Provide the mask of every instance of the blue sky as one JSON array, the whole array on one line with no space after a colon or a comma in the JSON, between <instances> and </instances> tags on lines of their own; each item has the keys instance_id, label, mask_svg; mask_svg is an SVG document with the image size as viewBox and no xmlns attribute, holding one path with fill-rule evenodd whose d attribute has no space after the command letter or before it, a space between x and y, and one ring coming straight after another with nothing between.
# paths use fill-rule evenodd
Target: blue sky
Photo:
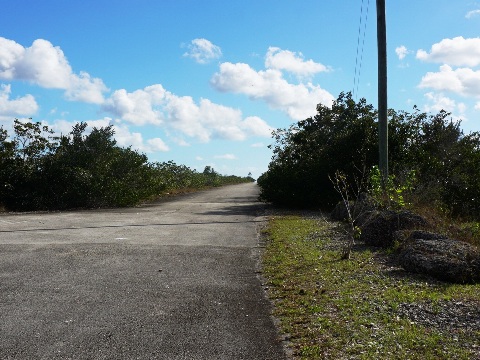
<instances>
[{"instance_id":1,"label":"blue sky","mask_svg":"<svg viewBox=\"0 0 480 360\"><path fill-rule=\"evenodd\" d=\"M250 172L257 177L266 170L272 154L266 146L272 143L271 129L287 127L294 122L314 115L317 102L329 105L341 91L351 91L377 106L376 15L375 0L100 0L0 0L0 126L10 130L15 118L41 121L60 133L68 133L75 122L84 121L93 126L115 125L117 143L146 153L150 161L173 161L201 171L208 164L221 173L245 176ZM465 132L480 131L480 1L460 0L386 0L388 57L389 108L411 111L414 104L424 111L435 112L444 109L452 113L453 119L462 119ZM361 62L357 55L359 28L361 37Z\"/></svg>"}]
</instances>

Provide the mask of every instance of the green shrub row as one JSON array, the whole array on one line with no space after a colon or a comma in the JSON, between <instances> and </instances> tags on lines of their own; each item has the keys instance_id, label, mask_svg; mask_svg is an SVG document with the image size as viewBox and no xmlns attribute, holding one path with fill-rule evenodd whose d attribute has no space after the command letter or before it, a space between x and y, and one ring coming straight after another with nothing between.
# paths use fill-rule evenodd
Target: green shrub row
<instances>
[{"instance_id":1,"label":"green shrub row","mask_svg":"<svg viewBox=\"0 0 480 360\"><path fill-rule=\"evenodd\" d=\"M261 198L266 201L289 206L314 207L324 206L331 207L340 199L330 179L338 171L342 172L350 182L349 187L368 187L367 182L361 180L370 178L370 171L378 162L378 133L377 110L364 99L353 101L351 93L341 93L331 108L321 105L317 105L317 115L292 125L287 129L279 129L274 132L273 156L267 171L258 180L261 190ZM413 112L389 110L389 170L396 182L400 184L415 173L415 184L411 184L411 191L419 202L434 203L454 214L477 217L480 212L480 133L463 134L459 122L452 121L449 113L442 111L437 114L427 114L414 107Z\"/></svg>"},{"instance_id":2,"label":"green shrub row","mask_svg":"<svg viewBox=\"0 0 480 360\"><path fill-rule=\"evenodd\" d=\"M172 161L160 163L149 163L146 155L130 149L117 146L113 137L114 133L112 126L101 128L94 128L89 134L85 133L87 123L77 123L69 134L55 137L50 129L37 122L21 122L15 118L14 127L14 134L11 138L7 131L0 127L0 205L11 211L52 210L62 209L131 206L143 201L157 197L168 191L189 188L200 188L252 181L252 177L223 176L207 166L202 174L183 165L177 165Z\"/></svg>"}]
</instances>

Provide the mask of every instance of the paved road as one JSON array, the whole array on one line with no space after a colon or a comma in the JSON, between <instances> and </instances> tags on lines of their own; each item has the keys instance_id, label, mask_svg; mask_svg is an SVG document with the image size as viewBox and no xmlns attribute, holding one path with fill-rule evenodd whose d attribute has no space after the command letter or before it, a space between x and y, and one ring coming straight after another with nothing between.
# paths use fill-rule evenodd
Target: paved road
<instances>
[{"instance_id":1,"label":"paved road","mask_svg":"<svg viewBox=\"0 0 480 360\"><path fill-rule=\"evenodd\" d=\"M257 274L260 248L257 230L261 219L255 216L260 205L256 201L258 191L255 184L243 184L187 195L173 200L131 209L0 215L0 359L220 359L277 360L286 358L269 314L270 309Z\"/></svg>"}]
</instances>

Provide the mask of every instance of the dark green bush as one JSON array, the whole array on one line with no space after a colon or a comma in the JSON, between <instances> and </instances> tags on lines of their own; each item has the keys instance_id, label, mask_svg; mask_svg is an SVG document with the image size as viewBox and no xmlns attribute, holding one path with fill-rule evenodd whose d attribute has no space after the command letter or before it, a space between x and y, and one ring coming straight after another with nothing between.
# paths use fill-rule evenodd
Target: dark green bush
<instances>
[{"instance_id":1,"label":"dark green bush","mask_svg":"<svg viewBox=\"0 0 480 360\"><path fill-rule=\"evenodd\" d=\"M267 171L258 179L258 183L261 187L261 199L285 205L302 206L330 206L338 201L338 196L328 176L334 174L336 170L341 170L348 178L352 179L360 175L367 169L377 163L378 153L376 146L377 130L375 124L376 112L372 106L367 104L364 99L357 103L352 99L351 94L342 93L331 108L321 105L317 105L317 115L299 122L288 129L279 129L274 134L275 143L272 147L274 155Z\"/></svg>"},{"instance_id":2,"label":"dark green bush","mask_svg":"<svg viewBox=\"0 0 480 360\"><path fill-rule=\"evenodd\" d=\"M337 170L342 172L350 182L349 186L359 192L366 183L360 179L367 179L371 168L378 163L377 111L363 99L356 103L349 94L341 93L331 108L321 105L317 105L317 115L293 125L288 129L279 129L274 134L273 156L267 172L258 179L263 200L283 205L309 207L332 207L340 198L329 179ZM389 110L389 158L390 172L399 184L414 172L417 183L412 195L420 202L435 203L457 215L474 217L480 215L480 136L477 132L466 135L461 131L460 122L452 122L449 113L442 111L434 115L422 113L415 107L413 113Z\"/></svg>"},{"instance_id":3,"label":"dark green bush","mask_svg":"<svg viewBox=\"0 0 480 360\"><path fill-rule=\"evenodd\" d=\"M0 127L0 204L9 210L19 211L130 206L159 196L166 191L187 188L200 188L249 181L254 179L220 175L212 169L210 173L199 173L183 165L178 165L171 161L162 163L149 163L146 156L131 149L118 147L113 137L114 132L112 127L94 128L89 134L85 134L87 123L76 124L68 135L54 137L48 127L32 122L25 123L15 120L13 139L9 138L7 131Z\"/></svg>"}]
</instances>

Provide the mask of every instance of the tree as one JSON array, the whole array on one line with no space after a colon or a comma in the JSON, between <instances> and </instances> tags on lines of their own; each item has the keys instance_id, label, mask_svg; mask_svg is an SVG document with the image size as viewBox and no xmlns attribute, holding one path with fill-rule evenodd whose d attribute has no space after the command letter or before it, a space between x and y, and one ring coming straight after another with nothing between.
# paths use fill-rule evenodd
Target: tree
<instances>
[{"instance_id":1,"label":"tree","mask_svg":"<svg viewBox=\"0 0 480 360\"><path fill-rule=\"evenodd\" d=\"M378 163L377 111L363 99L356 103L349 94L341 93L331 108L321 105L317 105L317 115L297 123L286 129L279 129L274 132L273 156L266 173L262 174L258 180L261 190L261 199L275 203L292 206L325 206L330 208L340 199L330 180L337 171L343 174L348 187L356 188L356 184L363 184L358 178L368 178L372 167ZM461 123L451 121L449 112L441 111L437 114L422 113L415 106L413 113L389 109L389 164L395 188L406 181L417 200L429 204L436 203L458 215L474 216L480 212L480 134L476 132L465 135L461 129ZM414 187L412 184L412 174L416 175Z\"/></svg>"},{"instance_id":2,"label":"tree","mask_svg":"<svg viewBox=\"0 0 480 360\"><path fill-rule=\"evenodd\" d=\"M342 93L330 108L321 104L317 105L317 115L292 125L289 129L280 129L274 132L273 156L267 172L258 179L258 183L261 187L261 198L277 203L296 206L330 206L338 201L339 196L333 187L329 178L338 170L342 171L349 180L354 178L378 162L376 112L363 98L357 104L352 98L351 94Z\"/></svg>"}]
</instances>

